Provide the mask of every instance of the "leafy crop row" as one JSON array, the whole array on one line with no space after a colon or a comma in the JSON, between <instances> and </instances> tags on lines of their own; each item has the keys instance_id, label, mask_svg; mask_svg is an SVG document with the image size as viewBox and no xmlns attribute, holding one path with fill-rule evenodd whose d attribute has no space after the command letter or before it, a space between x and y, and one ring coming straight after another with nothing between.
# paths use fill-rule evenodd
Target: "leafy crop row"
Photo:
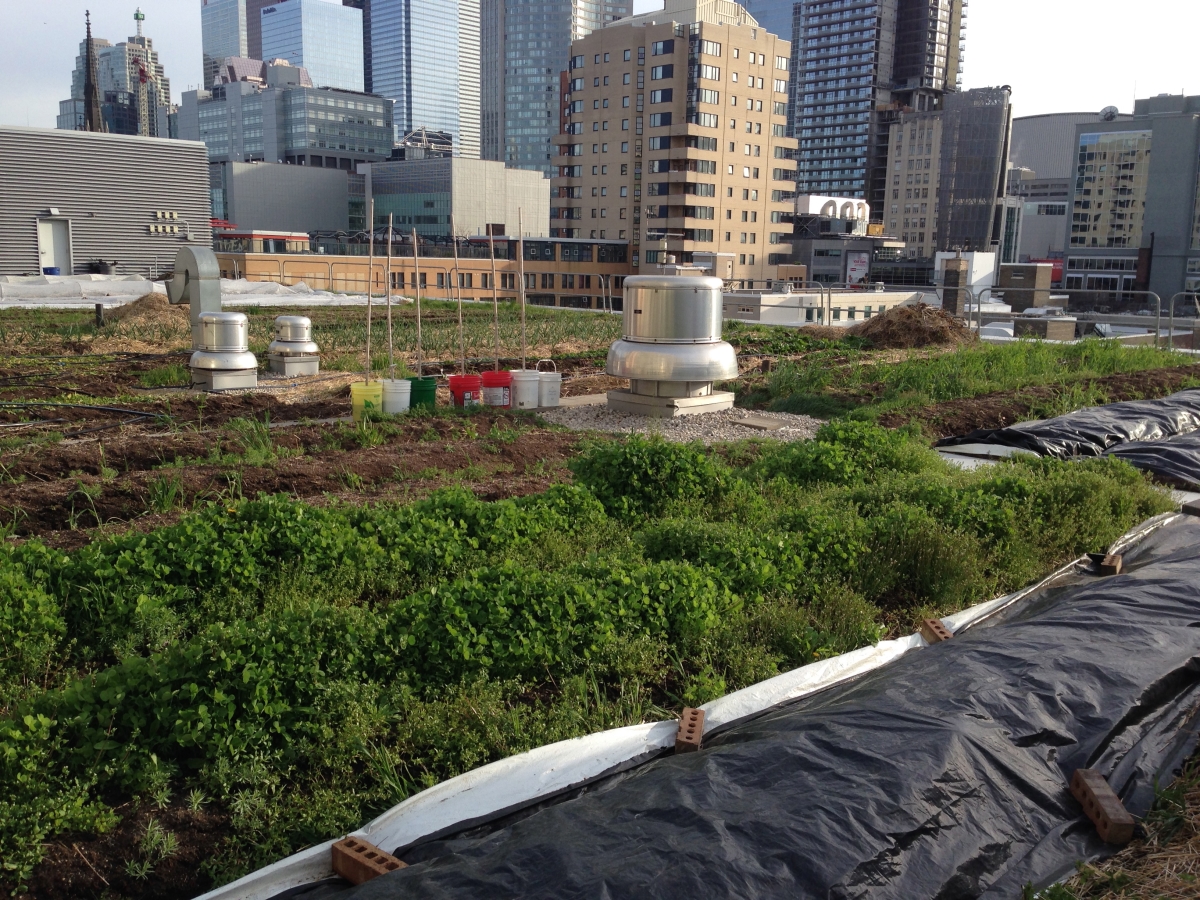
<instances>
[{"instance_id":1,"label":"leafy crop row","mask_svg":"<svg viewBox=\"0 0 1200 900\"><path fill-rule=\"evenodd\" d=\"M31 541L0 550L0 879L14 887L28 877L46 839L66 831L111 828L116 799L197 793L213 798L231 820L232 837L205 868L218 881L350 828L423 787L507 754L601 728L657 718L812 660L862 646L920 616L955 609L1034 578L1067 557L1102 548L1135 522L1167 507L1163 496L1120 461L1015 461L978 474L952 470L909 434L845 421L825 427L811 443L743 449L736 465L703 448L636 438L592 444L572 463L577 483L518 500L484 502L463 491L445 491L408 506L315 507L276 496L207 506L162 529L93 543L70 554Z\"/></svg>"}]
</instances>

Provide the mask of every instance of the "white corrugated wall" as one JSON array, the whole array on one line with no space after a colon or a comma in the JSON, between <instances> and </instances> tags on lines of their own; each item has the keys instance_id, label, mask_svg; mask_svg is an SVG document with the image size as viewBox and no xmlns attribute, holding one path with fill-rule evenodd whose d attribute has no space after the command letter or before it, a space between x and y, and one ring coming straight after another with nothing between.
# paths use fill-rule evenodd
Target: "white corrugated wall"
<instances>
[{"instance_id":1,"label":"white corrugated wall","mask_svg":"<svg viewBox=\"0 0 1200 900\"><path fill-rule=\"evenodd\" d=\"M71 219L74 273L85 273L90 260L116 261L118 273L148 273L156 266L159 273L171 270L176 252L186 241L185 221L190 224L192 242L211 247L210 202L207 151L202 143L162 139L33 128L0 127L0 275L38 274L37 218L57 207L60 216ZM178 224L180 235L151 234L150 225ZM176 212L179 219L163 222L154 216L158 210Z\"/></svg>"}]
</instances>

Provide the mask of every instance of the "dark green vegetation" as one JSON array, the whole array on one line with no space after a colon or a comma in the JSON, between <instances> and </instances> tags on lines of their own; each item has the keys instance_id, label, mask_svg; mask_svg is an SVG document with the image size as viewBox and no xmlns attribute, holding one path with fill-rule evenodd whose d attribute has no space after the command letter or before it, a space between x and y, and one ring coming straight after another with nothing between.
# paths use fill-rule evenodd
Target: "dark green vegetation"
<instances>
[{"instance_id":1,"label":"dark green vegetation","mask_svg":"<svg viewBox=\"0 0 1200 900\"><path fill-rule=\"evenodd\" d=\"M1057 415L1080 407L1140 396L1159 396L1153 386L1119 376L1193 366L1193 358L1148 347L1126 347L1112 341L1088 340L1072 345L1059 345L1030 340L1004 344L973 344L948 352L912 352L891 361L854 347L850 338L781 363L768 377L743 388L743 402L822 417L842 416L891 424L910 419L929 421L922 413L937 405L1010 393L1019 401L1014 418L1027 419ZM1200 384L1200 376L1193 372L1171 382L1168 391Z\"/></svg>"},{"instance_id":2,"label":"dark green vegetation","mask_svg":"<svg viewBox=\"0 0 1200 900\"><path fill-rule=\"evenodd\" d=\"M316 507L279 496L204 505L170 526L95 542L68 554L33 541L3 545L0 563L0 879L14 889L29 877L47 841L64 832L109 830L133 808L205 803L228 816L228 834L204 863L205 874L219 882L359 825L417 790L503 756L599 729L660 718L790 668L874 642L886 632L907 632L918 617L955 610L1026 583L1081 552L1101 550L1131 525L1171 505L1136 472L1119 461L1017 461L973 474L948 467L913 433L848 422L827 425L811 443L730 446L719 453L639 438L591 443L572 462L576 482L517 500L482 502L463 490L447 490L414 504ZM150 879L175 846L156 822L125 863L131 877Z\"/></svg>"}]
</instances>

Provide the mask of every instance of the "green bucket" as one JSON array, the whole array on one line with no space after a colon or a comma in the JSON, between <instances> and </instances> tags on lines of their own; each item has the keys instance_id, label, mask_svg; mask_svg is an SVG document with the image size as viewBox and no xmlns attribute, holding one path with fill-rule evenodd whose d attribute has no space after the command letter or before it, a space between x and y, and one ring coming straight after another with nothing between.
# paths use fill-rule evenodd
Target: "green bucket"
<instances>
[{"instance_id":1,"label":"green bucket","mask_svg":"<svg viewBox=\"0 0 1200 900\"><path fill-rule=\"evenodd\" d=\"M412 383L410 404L411 408L422 407L432 408L436 406L436 393L437 379L431 376L421 377L414 377L406 379Z\"/></svg>"}]
</instances>

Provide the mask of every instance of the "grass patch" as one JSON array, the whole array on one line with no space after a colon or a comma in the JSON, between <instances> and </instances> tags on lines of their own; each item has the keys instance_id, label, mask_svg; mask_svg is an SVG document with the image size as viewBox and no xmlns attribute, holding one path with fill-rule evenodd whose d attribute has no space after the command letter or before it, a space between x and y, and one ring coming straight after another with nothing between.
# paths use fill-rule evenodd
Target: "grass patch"
<instances>
[{"instance_id":1,"label":"grass patch","mask_svg":"<svg viewBox=\"0 0 1200 900\"><path fill-rule=\"evenodd\" d=\"M1093 339L1070 345L1054 345L1034 340L999 345L979 344L940 354L913 353L899 361L879 362L869 353L845 348L819 350L780 365L766 381L770 408L790 412L801 412L824 417L840 415L870 421L886 414L909 411L941 402L1047 385L1063 388L1052 400L1040 400L1035 416L1053 415L1107 399L1098 389L1085 385L1088 380L1106 376L1194 364L1190 357L1149 347L1126 347L1115 342Z\"/></svg>"},{"instance_id":2,"label":"grass patch","mask_svg":"<svg viewBox=\"0 0 1200 900\"><path fill-rule=\"evenodd\" d=\"M181 363L173 363L168 365L152 369L142 374L139 378L140 384L146 388L182 387L190 386L191 378L188 367Z\"/></svg>"}]
</instances>

